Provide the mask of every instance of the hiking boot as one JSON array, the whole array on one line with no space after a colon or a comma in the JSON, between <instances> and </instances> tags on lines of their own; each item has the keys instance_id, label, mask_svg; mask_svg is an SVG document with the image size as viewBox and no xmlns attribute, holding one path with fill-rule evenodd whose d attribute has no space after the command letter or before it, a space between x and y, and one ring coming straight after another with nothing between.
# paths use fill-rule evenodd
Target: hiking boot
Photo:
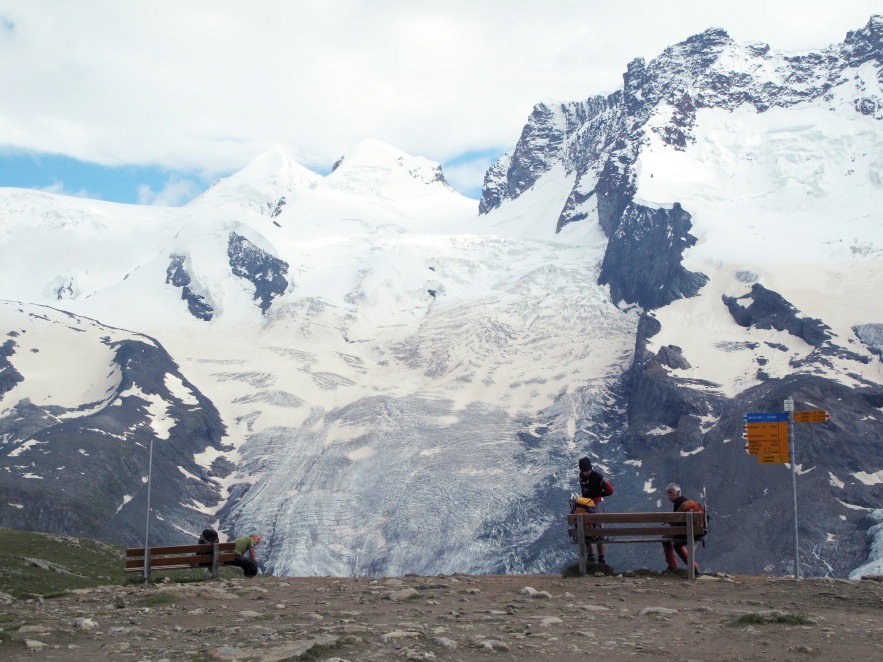
<instances>
[{"instance_id":1,"label":"hiking boot","mask_svg":"<svg viewBox=\"0 0 883 662\"><path fill-rule=\"evenodd\" d=\"M604 556L599 556L598 561L599 564L606 564L606 560Z\"/></svg>"},{"instance_id":2,"label":"hiking boot","mask_svg":"<svg viewBox=\"0 0 883 662\"><path fill-rule=\"evenodd\" d=\"M596 562L595 558L594 556L590 556L588 557L587 558L587 563L595 564Z\"/></svg>"}]
</instances>

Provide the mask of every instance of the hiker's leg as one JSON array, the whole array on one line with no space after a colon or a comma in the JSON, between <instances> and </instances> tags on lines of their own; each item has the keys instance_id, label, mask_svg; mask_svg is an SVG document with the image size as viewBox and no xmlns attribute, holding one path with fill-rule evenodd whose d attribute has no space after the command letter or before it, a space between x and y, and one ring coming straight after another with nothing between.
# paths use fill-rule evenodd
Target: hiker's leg
<instances>
[{"instance_id":1,"label":"hiker's leg","mask_svg":"<svg viewBox=\"0 0 883 662\"><path fill-rule=\"evenodd\" d=\"M677 541L673 544L674 548L677 552L678 556L683 560L686 565L689 561L688 551L687 553L686 545L682 542ZM694 558L694 570L698 572L698 563L696 563Z\"/></svg>"},{"instance_id":2,"label":"hiker's leg","mask_svg":"<svg viewBox=\"0 0 883 662\"><path fill-rule=\"evenodd\" d=\"M243 556L237 556L232 563L243 570L245 577L254 577L257 573L257 563L251 559Z\"/></svg>"},{"instance_id":3,"label":"hiker's leg","mask_svg":"<svg viewBox=\"0 0 883 662\"><path fill-rule=\"evenodd\" d=\"M688 561L688 555L685 544L679 541L673 542L673 546L678 555L683 561L686 564Z\"/></svg>"},{"instance_id":4,"label":"hiker's leg","mask_svg":"<svg viewBox=\"0 0 883 662\"><path fill-rule=\"evenodd\" d=\"M668 568L673 569L677 569L677 562L673 548L672 542L668 541L663 541L662 544L666 561Z\"/></svg>"}]
</instances>

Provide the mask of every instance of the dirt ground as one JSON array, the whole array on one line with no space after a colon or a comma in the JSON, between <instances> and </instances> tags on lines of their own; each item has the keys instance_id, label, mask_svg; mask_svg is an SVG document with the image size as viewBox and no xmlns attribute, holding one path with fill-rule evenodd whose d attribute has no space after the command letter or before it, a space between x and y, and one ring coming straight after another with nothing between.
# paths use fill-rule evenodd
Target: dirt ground
<instances>
[{"instance_id":1,"label":"dirt ground","mask_svg":"<svg viewBox=\"0 0 883 662\"><path fill-rule=\"evenodd\" d=\"M706 574L693 582L679 575L562 577L550 575L454 576L385 578L292 578L260 576L255 579L215 580L200 583L98 588L50 599L7 600L0 607L0 658L7 661L32 660L236 661L329 660L561 660L593 655L605 660L662 659L675 661L706 660L883 660L883 582L871 580L806 579L802 580Z\"/></svg>"}]
</instances>

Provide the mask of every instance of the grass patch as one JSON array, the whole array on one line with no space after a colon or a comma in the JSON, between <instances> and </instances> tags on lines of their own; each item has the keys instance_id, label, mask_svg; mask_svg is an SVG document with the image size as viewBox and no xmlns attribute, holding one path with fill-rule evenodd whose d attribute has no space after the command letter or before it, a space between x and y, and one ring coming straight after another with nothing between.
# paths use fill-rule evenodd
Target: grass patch
<instances>
[{"instance_id":1,"label":"grass patch","mask_svg":"<svg viewBox=\"0 0 883 662\"><path fill-rule=\"evenodd\" d=\"M340 639L329 644L316 643L297 657L298 660L309 661L314 661L322 659L328 655L346 646L350 642L346 639Z\"/></svg>"},{"instance_id":2,"label":"grass patch","mask_svg":"<svg viewBox=\"0 0 883 662\"><path fill-rule=\"evenodd\" d=\"M791 626L808 626L816 624L812 620L801 614L776 614L766 615L758 613L745 614L734 620L728 623L734 627L758 625L762 625L779 624Z\"/></svg>"},{"instance_id":3,"label":"grass patch","mask_svg":"<svg viewBox=\"0 0 883 662\"><path fill-rule=\"evenodd\" d=\"M163 604L173 603L178 600L178 596L172 593L154 593L139 600L137 604L144 606L155 606Z\"/></svg>"},{"instance_id":4,"label":"grass patch","mask_svg":"<svg viewBox=\"0 0 883 662\"><path fill-rule=\"evenodd\" d=\"M19 598L23 593L37 593L43 595L57 595L73 589L125 583L127 574L123 572L125 548L85 538L62 535L2 529L0 537L0 591ZM28 558L50 563L48 568L40 567Z\"/></svg>"}]
</instances>

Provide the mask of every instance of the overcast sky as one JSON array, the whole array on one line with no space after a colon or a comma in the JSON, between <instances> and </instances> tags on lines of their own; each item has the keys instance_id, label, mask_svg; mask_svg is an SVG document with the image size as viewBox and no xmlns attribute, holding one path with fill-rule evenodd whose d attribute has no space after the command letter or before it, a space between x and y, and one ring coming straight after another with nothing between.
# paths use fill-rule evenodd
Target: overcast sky
<instances>
[{"instance_id":1,"label":"overcast sky","mask_svg":"<svg viewBox=\"0 0 883 662\"><path fill-rule=\"evenodd\" d=\"M882 0L601 0L0 0L0 186L20 186L144 204L181 204L201 191L213 178L233 172L267 149L279 147L305 166L325 175L339 156L364 138L378 138L408 153L443 163L448 180L460 191L477 198L485 168L503 152L511 151L534 104L543 99L574 100L617 90L628 62L635 57L655 58L665 47L711 27L722 27L737 41L763 41L784 51L816 50L843 39L848 30L864 27L872 13L883 13Z\"/></svg>"}]
</instances>

